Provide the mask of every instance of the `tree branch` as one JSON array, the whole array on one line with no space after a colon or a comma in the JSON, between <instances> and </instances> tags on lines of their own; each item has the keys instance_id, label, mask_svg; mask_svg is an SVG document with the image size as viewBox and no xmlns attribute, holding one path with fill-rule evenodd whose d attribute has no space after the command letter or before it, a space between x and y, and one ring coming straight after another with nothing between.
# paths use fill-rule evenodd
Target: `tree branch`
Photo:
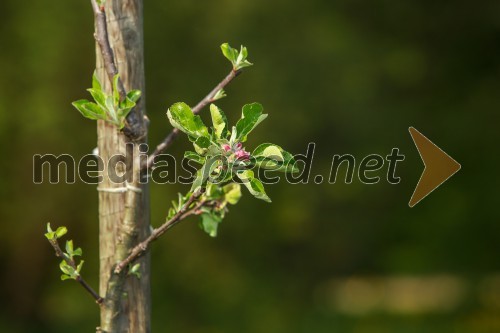
<instances>
[{"instance_id":1,"label":"tree branch","mask_svg":"<svg viewBox=\"0 0 500 333\"><path fill-rule=\"evenodd\" d=\"M241 73L241 70L236 70L232 69L228 75L207 95L194 107L192 109L193 113L196 114L200 112L204 107L211 103L215 101L214 98L217 93L222 89L226 87L231 81ZM155 158L169 147L180 132L177 128L174 128L165 138L155 149L153 153L150 154L145 162L140 168L148 170L153 164Z\"/></svg>"},{"instance_id":2,"label":"tree branch","mask_svg":"<svg viewBox=\"0 0 500 333\"><path fill-rule=\"evenodd\" d=\"M57 240L58 239L50 239L49 242L52 246L54 248L56 257L58 257L62 259L70 266L75 270L78 268L74 260L65 255L61 249ZM104 299L98 295L91 286L82 278L79 273L75 280L90 294L99 305L103 303Z\"/></svg>"},{"instance_id":3,"label":"tree branch","mask_svg":"<svg viewBox=\"0 0 500 333\"><path fill-rule=\"evenodd\" d=\"M192 109L193 113L196 114L200 112L204 107L210 103L214 102L214 96L222 89L241 73L241 70L236 70L232 69L226 77L206 96L194 107Z\"/></svg>"},{"instance_id":4,"label":"tree branch","mask_svg":"<svg viewBox=\"0 0 500 333\"><path fill-rule=\"evenodd\" d=\"M159 227L153 230L150 236L135 246L131 251L128 257L116 265L114 271L115 274L120 274L123 270L126 267L139 257L146 253L151 243L161 236L169 229L190 215L197 214L200 208L208 202L206 201L200 201L191 209L188 208L201 197L205 191L205 189L201 188L192 195L185 204L174 216Z\"/></svg>"},{"instance_id":5,"label":"tree branch","mask_svg":"<svg viewBox=\"0 0 500 333\"><path fill-rule=\"evenodd\" d=\"M95 23L95 30L94 37L100 48L105 70L107 74L109 81L112 85L114 78L119 72L115 62L113 49L112 48L109 39L107 20L104 6L97 3L97 0L91 0L92 8L94 13ZM130 112L127 117L127 124L123 131L129 137L133 139L139 139L145 136L142 122L135 112ZM125 87L121 78L119 76L117 86L121 101L125 100L127 93Z\"/></svg>"}]
</instances>

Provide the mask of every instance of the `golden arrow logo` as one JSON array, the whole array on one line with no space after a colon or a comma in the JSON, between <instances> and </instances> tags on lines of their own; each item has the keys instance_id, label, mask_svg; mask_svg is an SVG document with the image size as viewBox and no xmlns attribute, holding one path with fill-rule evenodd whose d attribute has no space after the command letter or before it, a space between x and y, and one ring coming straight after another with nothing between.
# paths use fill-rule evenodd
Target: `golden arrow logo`
<instances>
[{"instance_id":1,"label":"golden arrow logo","mask_svg":"<svg viewBox=\"0 0 500 333\"><path fill-rule=\"evenodd\" d=\"M461 165L447 154L421 133L413 127L409 127L409 131L420 155L425 167L423 172L412 196L409 202L409 206L413 207L419 202L461 169Z\"/></svg>"}]
</instances>

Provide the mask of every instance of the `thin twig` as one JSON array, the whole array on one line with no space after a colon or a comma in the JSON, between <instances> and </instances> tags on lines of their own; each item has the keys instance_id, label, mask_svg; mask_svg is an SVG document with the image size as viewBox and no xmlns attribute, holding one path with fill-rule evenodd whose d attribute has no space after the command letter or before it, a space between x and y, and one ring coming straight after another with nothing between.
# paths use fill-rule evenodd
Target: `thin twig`
<instances>
[{"instance_id":1,"label":"thin twig","mask_svg":"<svg viewBox=\"0 0 500 333\"><path fill-rule=\"evenodd\" d=\"M131 251L128 257L116 265L114 271L115 274L120 274L123 270L126 267L146 252L152 242L161 236L169 229L190 215L197 214L199 210L207 201L201 201L196 204L194 208L190 209L189 208L192 204L200 198L205 191L205 189L201 188L193 194L184 205L174 216L159 227L154 229L150 236L135 246Z\"/></svg>"},{"instance_id":2,"label":"thin twig","mask_svg":"<svg viewBox=\"0 0 500 333\"><path fill-rule=\"evenodd\" d=\"M241 73L241 70L236 70L232 69L228 75L207 95L194 107L192 109L193 113L196 114L200 112L204 107L211 103L215 101L214 98L217 93L227 85L236 77ZM155 148L154 152L150 154L145 162L141 167L144 169L149 169L153 165L155 158L169 147L180 131L176 128L171 131L159 145Z\"/></svg>"},{"instance_id":3,"label":"thin twig","mask_svg":"<svg viewBox=\"0 0 500 333\"><path fill-rule=\"evenodd\" d=\"M74 260L70 258L66 255L64 253L61 249L57 240L58 239L50 239L49 241L55 251L55 255L63 260L76 271L77 266ZM93 297L97 304L102 304L104 300L81 276L82 275L78 274L75 280Z\"/></svg>"},{"instance_id":4,"label":"thin twig","mask_svg":"<svg viewBox=\"0 0 500 333\"><path fill-rule=\"evenodd\" d=\"M214 102L214 96L222 89L241 73L241 70L236 70L232 69L226 77L203 99L194 107L192 109L193 113L196 114L200 112L204 107L210 103Z\"/></svg>"}]
</instances>

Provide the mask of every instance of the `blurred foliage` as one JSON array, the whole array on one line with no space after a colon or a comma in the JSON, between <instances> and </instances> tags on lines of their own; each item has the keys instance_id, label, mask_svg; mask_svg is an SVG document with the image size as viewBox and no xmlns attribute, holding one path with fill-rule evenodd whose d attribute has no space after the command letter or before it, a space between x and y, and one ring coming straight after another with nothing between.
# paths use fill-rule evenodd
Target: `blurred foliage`
<instances>
[{"instance_id":1,"label":"blurred foliage","mask_svg":"<svg viewBox=\"0 0 500 333\"><path fill-rule=\"evenodd\" d=\"M187 1L145 1L146 99L151 122L150 142L156 144L170 129L165 113L168 105L181 100L193 106L229 71L227 61L220 56L220 43L245 44L251 50L254 67L237 78L226 90L228 97L219 102L232 124L238 118L240 105L258 100L272 117L255 131L249 145L265 139L286 147L293 153L304 153L308 142L318 143L311 175L327 175L333 154L351 153L359 159L371 153L387 155L394 146L407 156L396 172L403 178L399 185L326 184L289 185L285 182L269 187L272 205L246 198L228 216L217 240L197 231L196 219L179 225L153 247L153 329L157 332L342 332L373 333L378 332L475 333L500 331L499 282L491 277L500 270L500 214L497 208L499 182L497 149L500 100L500 39L499 2L403 1L243 1L239 0ZM32 184L32 156L36 153L70 153L77 157L90 153L96 144L95 123L83 119L70 104L83 96L94 67L93 17L88 1L3 1L0 13L1 48L0 57L0 143L5 158L0 165L1 185L0 282L0 332L90 332L98 322L98 311L91 298L76 285L61 282L52 250L42 235L47 221L70 228L75 241L86 248L86 278L96 287L98 270L97 193L94 186L82 184ZM463 278L463 293L456 305L443 312L395 313L375 307L374 312L349 314L329 301L324 288L334 281L360 276L429 276L447 274ZM406 129L413 125L462 164L462 170L437 191L410 210L407 203L424 167ZM171 200L186 187L151 185L152 223L158 225L164 218ZM171 153L181 156L190 143L180 139ZM208 121L208 111L201 116Z\"/></svg>"}]
</instances>

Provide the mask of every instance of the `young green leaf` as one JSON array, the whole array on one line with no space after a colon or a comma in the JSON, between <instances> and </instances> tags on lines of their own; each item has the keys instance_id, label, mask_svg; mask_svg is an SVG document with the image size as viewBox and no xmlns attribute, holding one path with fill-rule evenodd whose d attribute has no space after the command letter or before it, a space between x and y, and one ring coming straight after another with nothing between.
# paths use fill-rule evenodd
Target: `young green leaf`
<instances>
[{"instance_id":1,"label":"young green leaf","mask_svg":"<svg viewBox=\"0 0 500 333\"><path fill-rule=\"evenodd\" d=\"M92 88L97 91L102 91L102 86L97 76L97 73L94 71L92 78Z\"/></svg>"},{"instance_id":2,"label":"young green leaf","mask_svg":"<svg viewBox=\"0 0 500 333\"><path fill-rule=\"evenodd\" d=\"M239 70L245 67L248 67L254 65L248 61L247 60L248 52L246 47L242 46L241 47L240 52L236 61L236 70Z\"/></svg>"},{"instance_id":3,"label":"young green leaf","mask_svg":"<svg viewBox=\"0 0 500 333\"><path fill-rule=\"evenodd\" d=\"M216 101L223 98L227 96L224 90L225 89L221 89L217 91L217 92L212 99L214 101Z\"/></svg>"},{"instance_id":4,"label":"young green leaf","mask_svg":"<svg viewBox=\"0 0 500 333\"><path fill-rule=\"evenodd\" d=\"M247 60L248 52L246 47L242 46L238 53L238 50L231 47L228 43L221 44L221 49L224 56L231 62L233 66L233 70L236 71L240 70L245 67L254 65Z\"/></svg>"},{"instance_id":5,"label":"young green leaf","mask_svg":"<svg viewBox=\"0 0 500 333\"><path fill-rule=\"evenodd\" d=\"M45 233L45 236L49 241L54 239L56 237L56 233L51 229L50 223L51 222L47 223L47 233Z\"/></svg>"},{"instance_id":6,"label":"young green leaf","mask_svg":"<svg viewBox=\"0 0 500 333\"><path fill-rule=\"evenodd\" d=\"M210 108L210 110L212 121L216 136L218 139L222 138L226 138L228 133L228 123L227 118L223 111L215 105L211 103Z\"/></svg>"},{"instance_id":7,"label":"young green leaf","mask_svg":"<svg viewBox=\"0 0 500 333\"><path fill-rule=\"evenodd\" d=\"M209 137L207 127L203 123L201 119L198 115L194 115L190 107L186 104L181 102L182 103L176 103L169 108L167 112L168 118L173 127L177 128L195 140L200 137Z\"/></svg>"},{"instance_id":8,"label":"young green leaf","mask_svg":"<svg viewBox=\"0 0 500 333\"><path fill-rule=\"evenodd\" d=\"M292 154L284 150L279 146L274 144L268 143L263 143L258 146L253 152L251 156L255 159L257 166L266 169L271 169L276 171L289 172L295 173L296 172L300 172L298 168Z\"/></svg>"},{"instance_id":9,"label":"young green leaf","mask_svg":"<svg viewBox=\"0 0 500 333\"><path fill-rule=\"evenodd\" d=\"M237 172L237 175L242 181L245 186L253 196L259 199L263 200L267 202L272 202L265 192L264 187L261 181L254 177L254 172L251 170L242 170Z\"/></svg>"},{"instance_id":10,"label":"young green leaf","mask_svg":"<svg viewBox=\"0 0 500 333\"><path fill-rule=\"evenodd\" d=\"M117 114L115 109L114 100L112 96L107 96L106 94L106 98L105 102L106 108L107 118L106 120L115 124L119 123L118 122Z\"/></svg>"},{"instance_id":11,"label":"young green leaf","mask_svg":"<svg viewBox=\"0 0 500 333\"><path fill-rule=\"evenodd\" d=\"M64 274L69 275L72 279L75 275L75 273L76 273L74 268L67 264L65 260L62 260L60 263L60 269Z\"/></svg>"},{"instance_id":12,"label":"young green leaf","mask_svg":"<svg viewBox=\"0 0 500 333\"><path fill-rule=\"evenodd\" d=\"M238 56L236 62L239 63L243 62L247 57L248 55L247 48L241 45L240 51Z\"/></svg>"},{"instance_id":13,"label":"young green leaf","mask_svg":"<svg viewBox=\"0 0 500 333\"><path fill-rule=\"evenodd\" d=\"M253 150L252 156L262 156L268 158L274 159L274 160L282 162L284 160L283 153L282 154L283 149L280 147L276 145L268 143L263 143L258 146L258 147Z\"/></svg>"},{"instance_id":14,"label":"young green leaf","mask_svg":"<svg viewBox=\"0 0 500 333\"><path fill-rule=\"evenodd\" d=\"M119 122L118 127L119 125L119 129L122 129L125 123L125 120L127 116L136 104L136 103L127 97L123 100L124 101L119 102L117 115ZM133 96L131 97L135 98L138 96Z\"/></svg>"},{"instance_id":15,"label":"young green leaf","mask_svg":"<svg viewBox=\"0 0 500 333\"><path fill-rule=\"evenodd\" d=\"M85 117L94 120L102 119L106 119L106 112L98 105L94 103L84 99L73 102L72 105Z\"/></svg>"},{"instance_id":16,"label":"young green leaf","mask_svg":"<svg viewBox=\"0 0 500 333\"><path fill-rule=\"evenodd\" d=\"M91 89L87 89L87 90L91 95L96 103L104 110L106 110L106 96L102 90L99 90L95 88L89 88Z\"/></svg>"},{"instance_id":17,"label":"young green leaf","mask_svg":"<svg viewBox=\"0 0 500 333\"><path fill-rule=\"evenodd\" d=\"M186 158L200 164L204 164L204 163L206 159L207 158L203 157L196 153L191 151L186 151L184 154L184 158Z\"/></svg>"},{"instance_id":18,"label":"young green leaf","mask_svg":"<svg viewBox=\"0 0 500 333\"><path fill-rule=\"evenodd\" d=\"M206 189L204 196L207 200L216 200L220 199L223 195L224 194L221 188L218 184L214 184L210 182L207 182Z\"/></svg>"},{"instance_id":19,"label":"young green leaf","mask_svg":"<svg viewBox=\"0 0 500 333\"><path fill-rule=\"evenodd\" d=\"M79 275L83 266L84 262L84 260L81 260L76 269L76 275Z\"/></svg>"},{"instance_id":20,"label":"young green leaf","mask_svg":"<svg viewBox=\"0 0 500 333\"><path fill-rule=\"evenodd\" d=\"M63 226L60 227L59 226L55 232L57 238L61 238L63 236L67 233L67 228Z\"/></svg>"},{"instance_id":21,"label":"young green leaf","mask_svg":"<svg viewBox=\"0 0 500 333\"><path fill-rule=\"evenodd\" d=\"M83 251L82 250L81 248L77 248L77 249L73 251L73 256L82 256Z\"/></svg>"},{"instance_id":22,"label":"young green leaf","mask_svg":"<svg viewBox=\"0 0 500 333\"><path fill-rule=\"evenodd\" d=\"M138 263L131 266L130 267L128 273L129 275L133 275L137 277L139 279L141 278L140 265L140 263Z\"/></svg>"},{"instance_id":23,"label":"young green leaf","mask_svg":"<svg viewBox=\"0 0 500 333\"><path fill-rule=\"evenodd\" d=\"M241 197L241 188L240 184L236 183L230 183L224 186L223 185L224 198L228 203L234 205L238 202Z\"/></svg>"},{"instance_id":24,"label":"young green leaf","mask_svg":"<svg viewBox=\"0 0 500 333\"><path fill-rule=\"evenodd\" d=\"M73 242L72 240L68 240L67 242L66 240L66 250L67 254L71 257L73 256Z\"/></svg>"},{"instance_id":25,"label":"young green leaf","mask_svg":"<svg viewBox=\"0 0 500 333\"><path fill-rule=\"evenodd\" d=\"M135 103L138 101L141 96L141 91L139 90L132 90L127 93L127 99Z\"/></svg>"},{"instance_id":26,"label":"young green leaf","mask_svg":"<svg viewBox=\"0 0 500 333\"><path fill-rule=\"evenodd\" d=\"M118 84L119 86L119 74L116 74L113 78L113 95L114 105L116 106L119 104L120 100L120 96L119 89Z\"/></svg>"},{"instance_id":27,"label":"young green leaf","mask_svg":"<svg viewBox=\"0 0 500 333\"><path fill-rule=\"evenodd\" d=\"M212 237L216 237L217 235L217 231L218 225L222 220L223 219L215 214L211 213L206 212L208 213L205 213L201 214L202 222L201 220L201 225L204 231L210 235Z\"/></svg>"},{"instance_id":28,"label":"young green leaf","mask_svg":"<svg viewBox=\"0 0 500 333\"><path fill-rule=\"evenodd\" d=\"M238 55L238 51L230 46L228 43L224 43L221 45L221 49L223 54L233 65L233 67L236 63L236 62Z\"/></svg>"},{"instance_id":29,"label":"young green leaf","mask_svg":"<svg viewBox=\"0 0 500 333\"><path fill-rule=\"evenodd\" d=\"M236 141L237 131L236 126L232 126L231 135L230 134L229 144L232 146Z\"/></svg>"},{"instance_id":30,"label":"young green leaf","mask_svg":"<svg viewBox=\"0 0 500 333\"><path fill-rule=\"evenodd\" d=\"M247 135L261 122L267 117L267 114L263 114L263 108L261 104L257 103L251 103L243 106L242 111L242 116L236 125L237 139L242 142L246 141Z\"/></svg>"},{"instance_id":31,"label":"young green leaf","mask_svg":"<svg viewBox=\"0 0 500 333\"><path fill-rule=\"evenodd\" d=\"M190 192L193 192L203 185L204 179L204 170L206 166L206 162L201 169L197 171L196 175L191 187Z\"/></svg>"},{"instance_id":32,"label":"young green leaf","mask_svg":"<svg viewBox=\"0 0 500 333\"><path fill-rule=\"evenodd\" d=\"M193 144L194 148L196 152L197 153L201 155L205 155L208 149L211 145L211 142L209 138L205 137L201 136L203 137L198 137Z\"/></svg>"},{"instance_id":33,"label":"young green leaf","mask_svg":"<svg viewBox=\"0 0 500 333\"><path fill-rule=\"evenodd\" d=\"M213 173L215 169L219 167L222 163L219 157L215 156L216 157L207 158L201 169L197 171L196 177L192 185L190 192L194 192L198 188L205 185ZM216 180L210 179L213 182L220 180L218 177Z\"/></svg>"},{"instance_id":34,"label":"young green leaf","mask_svg":"<svg viewBox=\"0 0 500 333\"><path fill-rule=\"evenodd\" d=\"M199 147L205 149L210 147L211 143L210 139L207 137L201 136L196 139L194 143Z\"/></svg>"}]
</instances>

